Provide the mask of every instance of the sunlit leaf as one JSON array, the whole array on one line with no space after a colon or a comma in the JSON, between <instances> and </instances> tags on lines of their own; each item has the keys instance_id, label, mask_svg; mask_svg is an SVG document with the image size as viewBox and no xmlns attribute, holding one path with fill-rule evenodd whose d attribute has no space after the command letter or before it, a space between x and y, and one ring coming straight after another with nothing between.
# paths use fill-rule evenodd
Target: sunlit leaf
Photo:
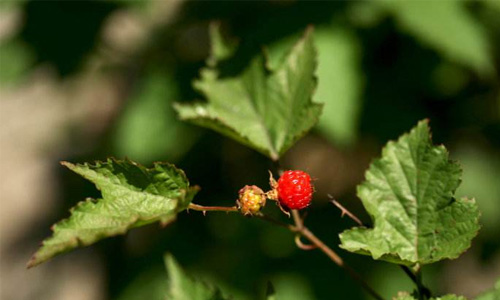
<instances>
[{"instance_id":1,"label":"sunlit leaf","mask_svg":"<svg viewBox=\"0 0 500 300\"><path fill-rule=\"evenodd\" d=\"M172 107L173 100L178 99L178 88L171 76L158 72L149 72L139 84L124 110L117 123L116 132L114 136L114 144L116 148L116 155L120 157L125 156L142 163L147 163L167 157L169 161L176 161L190 148L197 138L197 134L183 122L178 120L175 112Z\"/></svg>"},{"instance_id":2,"label":"sunlit leaf","mask_svg":"<svg viewBox=\"0 0 500 300\"><path fill-rule=\"evenodd\" d=\"M175 106L182 120L190 121L196 124L213 129L261 152L275 161L301 137L309 131L317 122L321 111L321 105L312 102L312 95L316 85L314 75L316 64L316 55L312 39L312 30L308 29L303 38L298 41L278 68L269 73L266 69L264 55L259 55L250 61L248 67L238 77L220 78L217 70L212 68L204 68L201 72L201 79L194 81L194 87L208 99L207 103L197 103L188 105L180 104Z\"/></svg>"},{"instance_id":3,"label":"sunlit leaf","mask_svg":"<svg viewBox=\"0 0 500 300\"><path fill-rule=\"evenodd\" d=\"M493 71L493 59L491 53L492 49L485 30L477 20L466 10L465 2L461 1L395 1L381 0L380 2L395 18L403 30L413 35L423 43L435 49L448 58L471 68L482 74L491 75Z\"/></svg>"},{"instance_id":4,"label":"sunlit leaf","mask_svg":"<svg viewBox=\"0 0 500 300\"><path fill-rule=\"evenodd\" d=\"M53 225L53 235L44 241L40 249L36 252L28 263L28 267L33 267L51 258L56 255L78 247L90 245L104 238L126 233L129 229L160 221L165 224L174 220L177 213L187 208L198 189L190 186L184 172L167 163L156 163L153 168L148 169L130 161L119 161L110 159L105 162L98 162L92 165L88 164L73 164L65 162L62 164L95 184L102 194L102 199L91 199L81 202L71 209L71 216Z\"/></svg>"},{"instance_id":5,"label":"sunlit leaf","mask_svg":"<svg viewBox=\"0 0 500 300\"><path fill-rule=\"evenodd\" d=\"M318 126L321 132L334 143L341 145L353 143L356 137L361 103L361 97L363 89L363 78L361 66L361 54L358 40L354 34L346 29L340 29L334 26L329 26L325 27L319 27L315 32L315 41L318 51L318 68L317 72L318 80L318 88L313 99L320 103L324 103L323 113L320 119Z\"/></svg>"},{"instance_id":6,"label":"sunlit leaf","mask_svg":"<svg viewBox=\"0 0 500 300\"><path fill-rule=\"evenodd\" d=\"M467 198L455 199L454 193L460 182L461 170L458 164L449 160L447 150L442 146L432 146L429 129L427 121L421 121L411 132L400 137L397 142L390 141L383 150L381 158L374 161L365 175L366 180L358 188L357 193L367 211L373 219L373 228L359 227L345 231L340 235L341 247L352 252L369 255L375 258L406 265L427 264L448 258L452 259L457 257L469 247L472 239L479 230L479 212L476 202Z\"/></svg>"}]
</instances>

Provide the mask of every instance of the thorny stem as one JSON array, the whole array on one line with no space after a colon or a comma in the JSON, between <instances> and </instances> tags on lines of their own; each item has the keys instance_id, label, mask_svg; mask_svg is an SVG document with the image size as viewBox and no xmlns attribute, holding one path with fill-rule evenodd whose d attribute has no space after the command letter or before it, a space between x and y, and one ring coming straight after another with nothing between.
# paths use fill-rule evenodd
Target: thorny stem
<instances>
[{"instance_id":1,"label":"thorny stem","mask_svg":"<svg viewBox=\"0 0 500 300\"><path fill-rule=\"evenodd\" d=\"M418 291L419 299L423 300L428 299L431 297L431 293L429 289L425 287L423 283L422 278L421 268L419 267L415 273L414 276L415 274L416 283Z\"/></svg>"},{"instance_id":2,"label":"thorny stem","mask_svg":"<svg viewBox=\"0 0 500 300\"><path fill-rule=\"evenodd\" d=\"M336 264L340 267L347 271L348 274L355 280L373 297L378 300L383 300L383 298L369 286L367 282L353 269L347 264L344 261L336 252L329 247L321 240L317 237L306 227L305 227L298 211L296 210L292 210L292 215L294 219L295 225L295 230L311 242L314 246L318 248L332 260Z\"/></svg>"},{"instance_id":3,"label":"thorny stem","mask_svg":"<svg viewBox=\"0 0 500 300\"><path fill-rule=\"evenodd\" d=\"M355 280L371 295L378 300L383 300L383 298L372 289L357 272L344 262L340 256L317 237L303 224L303 220L297 210L292 210L292 214L296 225L285 223L260 213L254 215L260 219L285 228L294 233L301 235L312 243L312 245L303 245L303 250L312 250L313 248L319 248L324 253L336 264L340 267L346 270L349 275ZM204 206L192 203L188 206L188 209L205 212L210 211L238 212L237 207L209 206Z\"/></svg>"},{"instance_id":4,"label":"thorny stem","mask_svg":"<svg viewBox=\"0 0 500 300\"><path fill-rule=\"evenodd\" d=\"M237 207L235 206L231 207L217 206L204 206L192 203L190 203L188 207L188 209L190 209L198 211L202 211L204 215L207 211L214 211L233 212L237 212L239 211Z\"/></svg>"},{"instance_id":5,"label":"thorny stem","mask_svg":"<svg viewBox=\"0 0 500 300\"><path fill-rule=\"evenodd\" d=\"M362 226L364 226L360 219L358 218L352 213L343 206L338 202L335 199L331 198L332 199L331 202L333 204L341 210L341 216L347 215L349 217L359 225ZM330 195L329 196L330 198Z\"/></svg>"}]
</instances>

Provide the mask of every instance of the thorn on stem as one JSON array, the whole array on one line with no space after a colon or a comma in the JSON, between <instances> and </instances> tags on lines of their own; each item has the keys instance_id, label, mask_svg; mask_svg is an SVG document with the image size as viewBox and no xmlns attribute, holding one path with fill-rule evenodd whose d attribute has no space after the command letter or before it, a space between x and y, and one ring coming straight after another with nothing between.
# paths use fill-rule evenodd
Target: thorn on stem
<instances>
[{"instance_id":1,"label":"thorn on stem","mask_svg":"<svg viewBox=\"0 0 500 300\"><path fill-rule=\"evenodd\" d=\"M358 218L352 213L343 206L338 202L329 194L326 196L331 199L331 203L341 210L341 217L343 217L346 215L358 224L358 225L363 226L365 225L359 220L361 219Z\"/></svg>"}]
</instances>

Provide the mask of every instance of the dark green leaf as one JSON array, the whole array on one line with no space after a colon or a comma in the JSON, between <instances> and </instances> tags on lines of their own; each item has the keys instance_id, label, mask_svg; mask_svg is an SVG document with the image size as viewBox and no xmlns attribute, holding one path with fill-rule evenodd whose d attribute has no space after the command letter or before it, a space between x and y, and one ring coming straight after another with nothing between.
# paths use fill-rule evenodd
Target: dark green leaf
<instances>
[{"instance_id":1,"label":"dark green leaf","mask_svg":"<svg viewBox=\"0 0 500 300\"><path fill-rule=\"evenodd\" d=\"M222 294L219 289L199 281L194 280L185 274L184 272L172 256L167 254L164 259L168 273L169 281L169 286L167 299L172 300L222 300L227 299Z\"/></svg>"}]
</instances>

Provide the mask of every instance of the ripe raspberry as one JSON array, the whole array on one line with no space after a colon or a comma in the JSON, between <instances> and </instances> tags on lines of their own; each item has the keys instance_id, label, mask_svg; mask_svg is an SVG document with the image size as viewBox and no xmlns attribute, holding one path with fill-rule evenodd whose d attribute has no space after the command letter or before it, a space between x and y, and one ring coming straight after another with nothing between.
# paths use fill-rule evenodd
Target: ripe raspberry
<instances>
[{"instance_id":1,"label":"ripe raspberry","mask_svg":"<svg viewBox=\"0 0 500 300\"><path fill-rule=\"evenodd\" d=\"M264 192L258 187L254 185L250 186L246 185L246 186L239 190L239 198L236 202L238 208L242 214L247 215L251 215L255 214L261 210L261 208L265 206L266 202L266 198Z\"/></svg>"},{"instance_id":2,"label":"ripe raspberry","mask_svg":"<svg viewBox=\"0 0 500 300\"><path fill-rule=\"evenodd\" d=\"M297 170L295 171L285 171L279 179L277 185L278 197L281 205L288 207L290 209L302 209L306 207L311 203L312 197L313 188L311 184L311 179L308 173L301 171Z\"/></svg>"}]
</instances>

